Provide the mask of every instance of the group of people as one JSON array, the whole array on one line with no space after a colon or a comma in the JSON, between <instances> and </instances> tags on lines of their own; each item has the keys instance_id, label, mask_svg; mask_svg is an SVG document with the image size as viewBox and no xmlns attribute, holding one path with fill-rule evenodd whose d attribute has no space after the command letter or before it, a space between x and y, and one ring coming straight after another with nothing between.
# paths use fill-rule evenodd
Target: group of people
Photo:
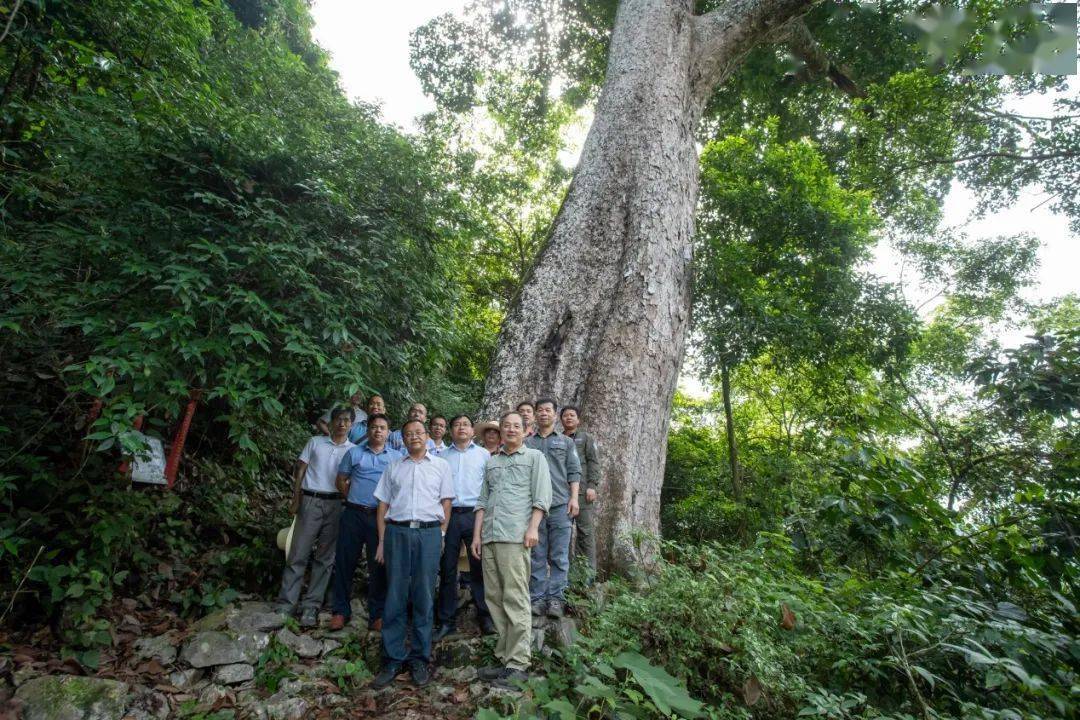
<instances>
[{"instance_id":1,"label":"group of people","mask_svg":"<svg viewBox=\"0 0 1080 720\"><path fill-rule=\"evenodd\" d=\"M383 667L372 685L383 688L407 670L414 684L422 687L432 679L432 645L455 631L458 606L458 561L462 546L467 548L470 588L481 632L497 635L495 654L500 664L477 671L482 679L510 686L528 677L533 616L561 617L565 614L572 537L592 579L597 568L593 510L601 474L596 440L580 426L580 410L570 404L559 409L552 398L524 401L497 420L475 424L468 415L430 417L424 403L412 403L405 424L392 432L383 397L373 394L364 408L359 394L318 418L319 435L312 436L298 458L291 509L296 518L277 604L282 613L300 612L300 626L313 627L332 577L332 629L341 629L350 621L353 578L362 552L368 567L367 620L369 629L381 631ZM306 591L300 596L309 560L312 569Z\"/></svg>"}]
</instances>

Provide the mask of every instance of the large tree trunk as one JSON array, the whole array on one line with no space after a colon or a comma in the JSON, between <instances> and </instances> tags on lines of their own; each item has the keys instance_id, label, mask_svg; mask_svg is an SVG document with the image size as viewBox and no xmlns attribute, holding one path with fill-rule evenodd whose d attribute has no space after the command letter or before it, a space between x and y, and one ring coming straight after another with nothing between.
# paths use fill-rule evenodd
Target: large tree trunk
<instances>
[{"instance_id":1,"label":"large tree trunk","mask_svg":"<svg viewBox=\"0 0 1080 720\"><path fill-rule=\"evenodd\" d=\"M627 538L633 530L657 534L670 407L683 357L684 339L690 315L691 240L698 187L698 158L694 132L707 97L755 42L807 4L806 0L736 0L702 18L692 15L693 0L622 0L611 39L606 78L574 178L551 233L506 320L486 386L484 411L491 416L515 405L521 399L551 394L560 404L579 404L584 424L599 440L603 470L598 503L598 554L604 567L623 567L635 558Z\"/></svg>"}]
</instances>

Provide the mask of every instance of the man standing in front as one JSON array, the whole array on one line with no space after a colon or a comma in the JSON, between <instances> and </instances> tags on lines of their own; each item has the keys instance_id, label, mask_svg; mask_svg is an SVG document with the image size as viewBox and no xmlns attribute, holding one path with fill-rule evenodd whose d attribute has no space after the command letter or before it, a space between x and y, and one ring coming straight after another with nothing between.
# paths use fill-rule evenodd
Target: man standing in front
<instances>
[{"instance_id":1,"label":"man standing in front","mask_svg":"<svg viewBox=\"0 0 1080 720\"><path fill-rule=\"evenodd\" d=\"M469 546L473 537L475 508L481 489L486 464L491 455L488 451L474 443L472 420L466 415L457 415L451 421L452 444L439 455L449 463L453 477L455 494L443 549L440 571L438 618L439 627L434 636L436 642L455 631L458 605L458 558L461 545ZM495 631L484 597L483 572L480 560L469 555L469 581L472 595L482 633L487 635Z\"/></svg>"},{"instance_id":2,"label":"man standing in front","mask_svg":"<svg viewBox=\"0 0 1080 720\"><path fill-rule=\"evenodd\" d=\"M532 621L529 604L530 552L538 543L540 523L551 505L552 489L547 462L541 452L524 447L524 423L519 413L510 411L500 418L502 445L486 466L483 484L476 506L471 554L482 561L486 601L498 636L494 653L502 665L479 669L478 677L512 687L514 683L528 679L531 649Z\"/></svg>"},{"instance_id":3,"label":"man standing in front","mask_svg":"<svg viewBox=\"0 0 1080 720\"><path fill-rule=\"evenodd\" d=\"M386 565L388 588L383 620L382 637L384 668L372 683L375 688L387 687L407 666L413 682L418 687L426 685L432 677L431 658L433 615L433 592L454 493L452 473L447 462L427 449L427 431L422 420L410 420L401 429L408 455L391 462L378 483L373 496L380 502L377 517L379 537L376 559ZM412 624L410 648L406 654L406 629L408 619ZM410 602L412 607L411 619L406 617Z\"/></svg>"},{"instance_id":4,"label":"man standing in front","mask_svg":"<svg viewBox=\"0 0 1080 720\"><path fill-rule=\"evenodd\" d=\"M373 495L379 480L392 460L400 457L400 453L389 448L385 443L389 432L389 421L386 415L377 413L368 416L368 435L365 442L350 449L344 456L339 466L336 483L339 491L346 499L341 518L334 570L333 615L330 625L330 630L341 630L350 620L353 579L360 553L366 549L368 576L367 605L369 629L380 630L386 595L386 579L384 567L375 560L378 538L376 518L378 502Z\"/></svg>"},{"instance_id":5,"label":"man standing in front","mask_svg":"<svg viewBox=\"0 0 1080 720\"><path fill-rule=\"evenodd\" d=\"M589 577L590 583L595 576L597 567L594 510L600 476L600 464L596 441L591 434L580 428L580 415L577 406L567 405L559 412L565 435L574 440L581 467L581 477L586 486L584 502L580 502L580 511L576 520L576 531L575 554L586 558L590 568Z\"/></svg>"},{"instance_id":6,"label":"man standing in front","mask_svg":"<svg viewBox=\"0 0 1080 720\"><path fill-rule=\"evenodd\" d=\"M294 489L291 511L296 516L292 540L277 602L278 612L293 615L298 604L309 556L315 551L309 585L303 599L300 624L303 628L317 625L318 610L324 598L334 560L341 508L341 496L335 484L337 470L342 458L354 445L346 439L352 424L352 409L347 407L337 407L330 412L330 436L313 436L300 454L294 478Z\"/></svg>"},{"instance_id":7,"label":"man standing in front","mask_svg":"<svg viewBox=\"0 0 1080 720\"><path fill-rule=\"evenodd\" d=\"M579 508L580 463L573 440L557 432L554 426L556 415L555 401L549 398L541 398L535 404L537 433L524 441L527 446L542 452L547 459L552 488L551 509L539 526L539 541L532 551L532 564L530 588L533 615L561 618L565 611L565 591L568 584L569 556L573 518L577 516Z\"/></svg>"}]
</instances>

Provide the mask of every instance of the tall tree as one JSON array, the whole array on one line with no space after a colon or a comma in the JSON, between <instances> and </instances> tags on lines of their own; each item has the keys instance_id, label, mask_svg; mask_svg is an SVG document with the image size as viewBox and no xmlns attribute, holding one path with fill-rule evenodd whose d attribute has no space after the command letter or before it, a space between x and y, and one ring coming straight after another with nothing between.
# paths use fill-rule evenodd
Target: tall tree
<instances>
[{"instance_id":1,"label":"tall tree","mask_svg":"<svg viewBox=\"0 0 1080 720\"><path fill-rule=\"evenodd\" d=\"M852 182L877 185L876 202L904 227L932 229L940 202L959 166L967 169L979 150L991 145L997 166L1034 167L1031 154L1009 150L1023 145L1023 130L970 110L992 106L1002 87L998 80L961 78L957 62L947 58L943 71L921 69L922 56L902 28L910 3L885 3L868 12L846 3L836 13L809 0L734 0L722 4L684 0L580 0L513 0L473 3L473 18L487 25L474 34L460 21L443 18L418 31L413 63L439 102L464 106L477 101L475 81L515 62L538 78L531 100L539 112L558 86L581 102L596 92L595 117L567 196L521 292L506 318L486 385L484 411L496 412L531 394L547 393L582 406L584 418L606 447L598 531L609 560L628 560L627 530L657 531L668 418L691 313L691 247L698 188L698 132L722 133L778 115L788 138L815 137ZM598 58L606 49L607 62L601 83Z\"/></svg>"}]
</instances>

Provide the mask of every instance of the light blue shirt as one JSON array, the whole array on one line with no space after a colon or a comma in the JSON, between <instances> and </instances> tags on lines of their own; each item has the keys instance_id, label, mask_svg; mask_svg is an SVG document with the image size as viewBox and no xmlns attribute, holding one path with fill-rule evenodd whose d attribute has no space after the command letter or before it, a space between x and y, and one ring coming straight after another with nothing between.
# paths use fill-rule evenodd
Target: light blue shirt
<instances>
[{"instance_id":1,"label":"light blue shirt","mask_svg":"<svg viewBox=\"0 0 1080 720\"><path fill-rule=\"evenodd\" d=\"M454 484L449 464L443 459L428 452L417 462L407 455L393 460L383 473L375 490L374 497L389 506L385 517L392 521L441 521L445 520L441 500L454 498Z\"/></svg>"},{"instance_id":2,"label":"light blue shirt","mask_svg":"<svg viewBox=\"0 0 1080 720\"><path fill-rule=\"evenodd\" d=\"M350 477L350 486L347 501L368 507L377 507L374 491L383 473L392 460L400 458L400 453L384 445L379 453L374 453L366 443L353 447L343 456L337 471Z\"/></svg>"},{"instance_id":3,"label":"light blue shirt","mask_svg":"<svg viewBox=\"0 0 1080 720\"><path fill-rule=\"evenodd\" d=\"M488 451L471 441L463 452L453 443L440 452L439 456L446 460L450 466L453 477L455 496L453 507L474 507L479 497L487 461L491 457Z\"/></svg>"},{"instance_id":4,"label":"light blue shirt","mask_svg":"<svg viewBox=\"0 0 1080 720\"><path fill-rule=\"evenodd\" d=\"M408 453L404 443L401 429L392 431L387 440L387 445L394 449L404 453ZM435 451L436 447L434 441L429 437L426 444L428 451Z\"/></svg>"}]
</instances>

